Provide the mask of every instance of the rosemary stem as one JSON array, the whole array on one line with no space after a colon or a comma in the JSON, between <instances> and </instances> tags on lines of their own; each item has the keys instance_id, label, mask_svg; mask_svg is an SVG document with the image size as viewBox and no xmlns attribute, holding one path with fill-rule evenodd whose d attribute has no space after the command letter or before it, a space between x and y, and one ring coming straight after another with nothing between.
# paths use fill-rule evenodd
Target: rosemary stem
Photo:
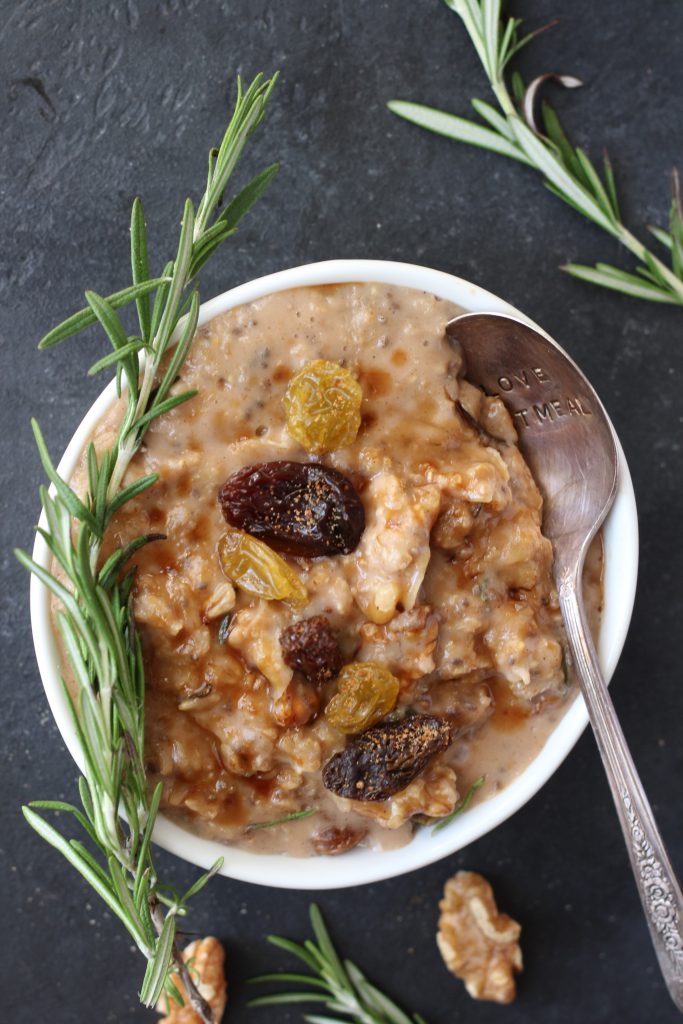
<instances>
[{"instance_id":1,"label":"rosemary stem","mask_svg":"<svg viewBox=\"0 0 683 1024\"><path fill-rule=\"evenodd\" d=\"M102 799L102 816L110 849L114 855L118 855L119 850L118 833L118 816L110 798L105 795Z\"/></svg>"},{"instance_id":2,"label":"rosemary stem","mask_svg":"<svg viewBox=\"0 0 683 1024\"><path fill-rule=\"evenodd\" d=\"M502 79L499 79L491 83L493 92L496 97L501 108L507 118L518 116L509 93Z\"/></svg>"},{"instance_id":3,"label":"rosemary stem","mask_svg":"<svg viewBox=\"0 0 683 1024\"><path fill-rule=\"evenodd\" d=\"M107 491L107 503L111 502L121 488L122 481L128 468L128 466L135 452L135 448L126 439L119 449L114 467L111 476ZM97 543L97 550L98 556L101 544Z\"/></svg>"},{"instance_id":4,"label":"rosemary stem","mask_svg":"<svg viewBox=\"0 0 683 1024\"><path fill-rule=\"evenodd\" d=\"M131 460L140 446L140 442L135 440L132 431L124 440L119 448L107 492L107 503L111 502L119 491ZM140 392L134 420L137 420L145 409L151 392L154 376L154 369L153 360L150 356L146 363L140 387Z\"/></svg>"}]
</instances>

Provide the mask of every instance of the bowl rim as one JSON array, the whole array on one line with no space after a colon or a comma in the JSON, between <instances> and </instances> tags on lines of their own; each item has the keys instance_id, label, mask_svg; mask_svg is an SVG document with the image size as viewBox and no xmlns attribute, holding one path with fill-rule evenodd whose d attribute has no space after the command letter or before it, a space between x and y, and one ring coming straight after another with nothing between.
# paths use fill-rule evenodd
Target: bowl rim
<instances>
[{"instance_id":1,"label":"bowl rim","mask_svg":"<svg viewBox=\"0 0 683 1024\"><path fill-rule=\"evenodd\" d=\"M547 781L571 751L589 721L583 698L579 693L530 765L501 791L476 805L433 837L429 829L421 829L406 846L386 851L356 849L338 857L294 857L284 854L259 854L200 837L160 815L152 835L157 846L207 870L219 856L225 857L221 874L235 879L278 888L309 890L337 889L380 881L425 867L479 839L524 806ZM260 277L231 289L200 305L198 327L228 310L275 292L301 287L357 282L401 286L429 292L463 307L468 312L498 312L517 317L548 336L546 332L511 304L473 283L446 272L407 263L362 259L341 259L298 266ZM615 432L619 461L619 477L616 498L603 526L606 548L603 622L597 646L599 659L607 681L611 680L624 644L634 603L638 561L638 522L633 486L623 450ZM30 612L36 658L49 706L64 742L82 772L84 766L61 680L57 647L50 620L48 590L34 574L30 584ZM117 397L113 380L85 413L58 466L59 475L69 479L94 426ZM49 565L49 548L38 532L32 558L43 568ZM612 547L620 559L608 558ZM46 526L43 513L39 525Z\"/></svg>"}]
</instances>

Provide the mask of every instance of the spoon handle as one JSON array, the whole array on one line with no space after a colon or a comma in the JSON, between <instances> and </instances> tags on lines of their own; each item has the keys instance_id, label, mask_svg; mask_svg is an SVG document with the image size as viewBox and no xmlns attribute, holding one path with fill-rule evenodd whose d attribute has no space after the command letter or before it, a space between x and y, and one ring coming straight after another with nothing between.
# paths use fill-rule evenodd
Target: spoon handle
<instances>
[{"instance_id":1,"label":"spoon handle","mask_svg":"<svg viewBox=\"0 0 683 1024\"><path fill-rule=\"evenodd\" d=\"M610 786L625 839L636 883L662 973L671 996L678 1009L683 1012L683 896L636 769L601 672L585 615L579 582L580 571L558 582L560 604L564 619L569 647Z\"/></svg>"}]
</instances>

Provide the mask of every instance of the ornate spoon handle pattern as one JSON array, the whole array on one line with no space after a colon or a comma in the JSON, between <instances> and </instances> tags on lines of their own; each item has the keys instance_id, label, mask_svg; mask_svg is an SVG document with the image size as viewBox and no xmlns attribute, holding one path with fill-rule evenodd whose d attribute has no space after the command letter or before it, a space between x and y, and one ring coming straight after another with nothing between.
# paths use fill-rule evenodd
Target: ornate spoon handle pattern
<instances>
[{"instance_id":1,"label":"ornate spoon handle pattern","mask_svg":"<svg viewBox=\"0 0 683 1024\"><path fill-rule=\"evenodd\" d=\"M559 595L566 626L569 645L604 765L625 839L636 883L662 973L671 996L678 1009L683 1010L683 895L675 875L602 676L586 620L578 583L580 572L559 582Z\"/></svg>"}]
</instances>

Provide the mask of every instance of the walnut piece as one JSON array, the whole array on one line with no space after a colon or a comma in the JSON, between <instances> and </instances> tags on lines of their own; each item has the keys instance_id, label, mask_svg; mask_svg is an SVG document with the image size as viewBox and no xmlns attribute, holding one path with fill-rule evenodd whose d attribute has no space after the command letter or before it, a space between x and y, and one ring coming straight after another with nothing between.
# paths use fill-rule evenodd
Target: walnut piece
<instances>
[{"instance_id":1,"label":"walnut piece","mask_svg":"<svg viewBox=\"0 0 683 1024\"><path fill-rule=\"evenodd\" d=\"M364 802L335 797L335 800L344 811L353 811L367 818L373 819L385 828L392 829L400 828L415 815L420 814L436 819L441 818L451 813L455 808L458 798L456 774L449 766L437 763L428 766L422 774L401 791L386 800L375 802Z\"/></svg>"},{"instance_id":2,"label":"walnut piece","mask_svg":"<svg viewBox=\"0 0 683 1024\"><path fill-rule=\"evenodd\" d=\"M255 603L238 611L233 618L227 640L229 646L237 650L249 667L256 668L269 681L274 699L280 699L293 679L293 669L285 663L279 637L284 629L291 622L291 612L279 602L257 599Z\"/></svg>"},{"instance_id":3,"label":"walnut piece","mask_svg":"<svg viewBox=\"0 0 683 1024\"><path fill-rule=\"evenodd\" d=\"M459 678L439 682L431 687L429 691L413 704L418 710L428 714L452 716L455 720L455 725L459 735L476 731L490 718L494 711L495 703L490 686L485 682L480 682L475 679Z\"/></svg>"},{"instance_id":4,"label":"walnut piece","mask_svg":"<svg viewBox=\"0 0 683 1024\"><path fill-rule=\"evenodd\" d=\"M224 616L235 608L236 596L235 590L231 583L227 580L221 582L215 587L211 596L204 609L204 618L210 620Z\"/></svg>"},{"instance_id":5,"label":"walnut piece","mask_svg":"<svg viewBox=\"0 0 683 1024\"><path fill-rule=\"evenodd\" d=\"M227 999L226 991L227 987L224 971L224 950L218 939L210 936L203 939L193 941L183 951L183 958L188 965L191 977L197 986L199 992L209 1004L213 1012L215 1024L219 1024L223 1016ZM184 1001L185 1005L181 1007L163 994L156 1007L159 1013L166 1014L159 1024L201 1024L201 1018L190 1006L183 983L174 975L173 980Z\"/></svg>"},{"instance_id":6,"label":"walnut piece","mask_svg":"<svg viewBox=\"0 0 683 1024\"><path fill-rule=\"evenodd\" d=\"M426 604L396 615L387 623L382 625L366 622L359 629L362 645L357 655L358 661L378 661L400 678L415 680L434 671L435 666L433 652L436 646L439 626L437 617Z\"/></svg>"},{"instance_id":7,"label":"walnut piece","mask_svg":"<svg viewBox=\"0 0 683 1024\"><path fill-rule=\"evenodd\" d=\"M406 487L397 474L382 472L374 476L363 493L366 507L366 527L360 543L350 559L353 596L360 609L370 621L381 626L393 618L399 605L408 612L414 607L430 558L430 532L439 510L440 501L439 490L434 486Z\"/></svg>"},{"instance_id":8,"label":"walnut piece","mask_svg":"<svg viewBox=\"0 0 683 1024\"><path fill-rule=\"evenodd\" d=\"M438 925L437 944L448 969L465 983L467 991L473 998L505 1004L512 1002L516 994L514 975L522 971L522 952L518 941L522 927L507 915L498 912L492 888L483 876L474 872L460 871L445 884L444 896L439 905L441 912Z\"/></svg>"}]
</instances>

